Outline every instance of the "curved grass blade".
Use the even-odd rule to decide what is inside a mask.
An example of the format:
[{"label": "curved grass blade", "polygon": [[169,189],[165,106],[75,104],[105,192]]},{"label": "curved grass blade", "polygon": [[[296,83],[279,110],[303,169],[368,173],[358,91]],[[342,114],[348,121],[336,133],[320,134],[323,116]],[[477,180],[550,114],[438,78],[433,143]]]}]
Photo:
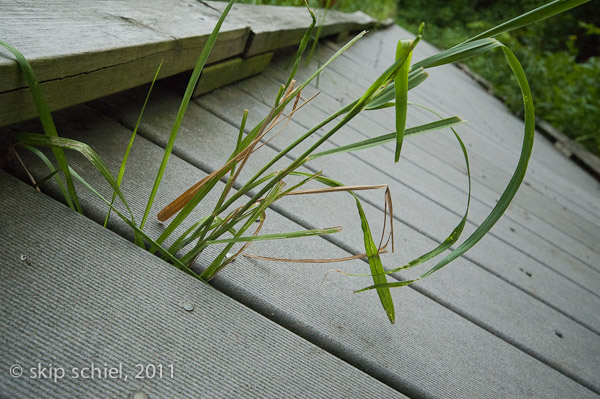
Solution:
[{"label": "curved grass blade", "polygon": [[[90,146],[84,143],[74,140],[61,137],[54,137],[40,134],[22,133],[17,133],[16,137],[19,143],[38,146],[59,147],[57,148],[73,150],[78,152],[91,162],[96,169],[101,174],[121,200],[129,213],[131,217],[131,222],[135,224],[133,214],[126,200],[116,182],[106,166],[100,158]],[[143,243],[139,235],[135,232],[136,242],[137,245],[143,246]]]},{"label": "curved grass blade", "polygon": [[[58,186],[59,190],[63,195],[65,199],[70,198],[60,178],[56,174],[60,171],[56,169],[52,163],[45,154],[44,154],[38,149],[34,147],[27,144],[14,144],[17,146],[28,150],[38,156],[46,166],[49,170],[52,176],[55,180]],[[45,180],[43,179],[38,182],[38,187]]]},{"label": "curved grass blade", "polygon": [[[340,153],[356,151],[380,145],[394,141],[396,138],[396,132],[384,135],[339,147],[313,154],[308,157],[309,161],[320,157]],[[404,136],[409,136],[438,130],[455,126],[467,122],[456,116],[438,121],[406,129]]]},{"label": "curved grass blade", "polygon": [[[128,145],[125,152],[118,175],[117,180],[117,185],[120,187],[123,179],[128,158],[130,152],[132,148],[133,144],[135,138],[149,98],[162,66],[164,59],[160,62],[147,94],[133,131]],[[109,206],[109,210],[107,213],[104,224],[104,227],[106,227],[111,213],[111,209]],[[116,198],[116,193],[113,193],[111,201],[113,205]]]},{"label": "curved grass blade", "polygon": [[534,108],[531,91],[524,71],[519,61],[511,50],[506,47],[502,47],[508,64],[517,80],[523,96],[525,125],[523,143],[519,160],[515,172],[493,210],[475,231],[458,247],[429,271],[419,278],[423,278],[433,273],[460,256],[466,252],[478,242],[493,226],[504,213],[515,195],[524,178],[526,172],[529,159],[532,151],[534,139],[535,121]]},{"label": "curved grass blade", "polygon": [[[306,60],[305,65],[309,65],[313,55],[315,51],[319,41],[322,30],[326,20],[328,11],[330,7],[332,0],[327,0],[323,12],[321,21],[318,27],[314,38],[308,55]],[[318,86],[318,80],[317,82],[317,88]]]},{"label": "curved grass blade", "polygon": [[488,38],[463,43],[443,51],[413,64],[412,70],[416,70],[419,68],[429,68],[433,67],[461,61],[474,56],[485,53],[497,47],[504,46],[500,42],[495,39]]},{"label": "curved grass blade", "polygon": [[[58,135],[51,113],[47,104],[40,85],[31,66],[28,61],[19,50],[1,41],[0,45],[4,47],[13,54],[23,73],[27,81],[29,87],[41,122],[45,133],[51,137],[58,137]],[[75,210],[82,214],[83,212],[76,193],[63,150],[61,148],[51,147],[59,167],[66,179],[69,196],[64,196],[71,209]]]},{"label": "curved grass blade", "polygon": [[507,62],[516,78],[522,93],[524,105],[525,125],[522,149],[517,166],[514,173],[496,205],[491,212],[475,231],[460,245],[428,271],[416,279],[409,281],[404,281],[382,285],[376,284],[358,291],[359,292],[386,287],[397,287],[410,284],[432,274],[440,269],[466,252],[485,236],[504,213],[512,200],[524,178],[526,172],[529,159],[532,151],[534,139],[535,122],[534,109],[531,91],[524,71],[520,63],[512,51],[506,47],[501,47],[506,57]]},{"label": "curved grass blade", "polygon": [[[409,262],[404,266],[389,270],[385,273],[392,273],[415,267],[427,261],[436,257],[448,249],[458,241],[463,231],[467,221],[470,207],[472,186],[470,166],[468,154],[466,147],[464,143],[454,128],[450,127],[461,148],[465,162],[467,172],[468,186],[468,194],[466,208],[464,215],[452,232],[441,244],[432,250]],[[427,107],[418,104],[414,104],[436,115],[441,119],[441,115]]]},{"label": "curved grass blade", "polygon": [[484,38],[495,36],[502,33],[511,31],[548,18],[588,2],[591,0],[556,0],[510,20],[475,36],[465,41],[465,43]]},{"label": "curved grass blade", "polygon": [[175,140],[196,85],[203,69],[215,43],[221,27],[226,17],[236,0],[230,0],[220,17],[213,31],[209,37],[198,59],[191,76],[179,108],[178,113],[171,131],[160,166],[140,225],[140,228],[143,229],[153,203],[166,168],[167,163],[173,148]]}]

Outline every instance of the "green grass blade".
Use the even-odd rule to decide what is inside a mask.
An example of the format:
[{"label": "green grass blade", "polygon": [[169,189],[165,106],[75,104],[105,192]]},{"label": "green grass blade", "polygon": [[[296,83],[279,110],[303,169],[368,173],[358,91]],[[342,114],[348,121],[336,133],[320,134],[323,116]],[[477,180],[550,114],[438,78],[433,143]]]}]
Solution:
[{"label": "green grass blade", "polygon": [[[395,96],[395,90],[393,85],[389,85],[370,102],[365,108],[367,110],[373,110],[390,107],[396,105],[393,101]],[[408,91],[412,90],[426,80],[429,75],[422,67],[412,71],[408,75]]]},{"label": "green grass blade", "polygon": [[[124,175],[129,154],[132,148],[133,144],[135,138],[151,93],[160,71],[164,60],[161,60],[151,84],[147,94],[141,110],[137,120],[128,145],[125,152],[118,175],[117,180],[117,184],[120,188]],[[109,206],[109,210],[107,213],[104,224],[104,227],[106,227],[110,216],[111,209]],[[111,201],[113,205],[116,198],[116,193],[113,193]]]},{"label": "green grass blade", "polygon": [[284,91],[289,87],[299,68],[302,56],[306,49],[310,40],[312,32],[317,22],[316,16],[306,0],[305,1],[305,5],[308,10],[312,20],[311,24],[305,33],[301,41],[296,54],[295,61],[285,86]]},{"label": "green grass blade", "polygon": [[395,162],[399,162],[406,124],[408,101],[408,76],[412,54],[412,42],[408,40],[402,40],[398,42],[396,60],[404,60],[401,68],[394,78],[396,118],[396,137]]},{"label": "green grass blade", "polygon": [[471,174],[467,150],[462,140],[455,130],[451,128],[460,145],[465,161],[467,171],[468,183],[468,195],[466,209],[464,215],[448,237],[438,246],[432,250],[409,262],[404,266],[386,271],[388,274],[415,267],[427,261],[436,257],[447,250],[458,241],[463,231],[467,221],[471,198],[471,191],[472,187],[471,182]]},{"label": "green grass blade", "polygon": [[193,276],[206,283],[201,277],[184,264],[178,259],[157,243],[137,226],[134,221],[127,218],[122,214],[103,196],[96,190],[91,185],[72,169],[71,170],[72,175],[78,180],[102,201],[112,209],[116,215],[129,225],[134,231],[138,235],[154,246],[158,247],[164,257],[181,270]]},{"label": "green grass blade", "polygon": [[51,172],[46,176],[40,179],[36,182],[35,187],[39,188],[39,185],[44,183],[54,177],[58,174],[59,170],[55,169],[55,170]]},{"label": "green grass blade", "polygon": [[[387,134],[355,143],[339,147],[310,155],[308,160],[312,160],[324,156],[340,153],[356,151],[388,143],[396,140],[396,132]],[[404,135],[409,136],[438,130],[455,126],[467,122],[456,116],[438,121],[406,129]]]},{"label": "green grass blade", "polygon": [[476,244],[479,240],[485,236],[506,210],[514,197],[524,178],[526,172],[529,159],[533,148],[535,124],[534,108],[531,91],[524,71],[519,61],[511,50],[506,47],[502,47],[507,61],[517,80],[523,96],[525,125],[523,143],[519,160],[515,172],[493,210],[475,231],[458,247],[429,271],[421,276],[421,279],[433,273],[460,256],[466,252]]},{"label": "green grass blade", "polygon": [[[243,113],[242,120],[239,131],[238,132],[238,137],[236,142],[236,146],[234,151],[231,155],[229,159],[230,160],[239,154],[242,150],[242,142],[249,112],[249,110],[245,109]],[[233,175],[235,171],[235,166],[232,170],[231,175]]]},{"label": "green grass blade", "polygon": [[[13,54],[27,81],[29,87],[41,122],[46,135],[53,137],[58,137],[58,135],[51,113],[47,104],[40,85],[30,64],[20,51],[0,40],[0,45],[4,47]],[[68,191],[70,199],[65,197],[72,210],[83,213],[78,197],[76,193],[65,156],[63,150],[60,148],[51,147],[57,161],[59,168],[64,174],[67,184]]]},{"label": "green grass blade", "polygon": [[411,280],[399,281],[388,283],[380,284],[376,284],[354,291],[354,293],[359,293],[367,291],[374,289],[378,289],[376,290],[387,288],[387,289],[407,286],[419,280],[420,279],[414,279],[416,280]]},{"label": "green grass blade", "polygon": [[523,27],[553,16],[588,2],[589,0],[556,0],[497,26],[473,37],[451,48],[414,64],[413,69],[420,67],[428,68],[454,62],[461,61],[472,56],[486,52],[496,47],[501,47],[502,43],[496,42],[490,38],[499,34]]},{"label": "green grass blade", "polygon": [[[18,146],[28,150],[38,156],[47,167],[54,178],[58,186],[59,190],[63,195],[63,197],[67,200],[69,204],[71,209],[74,209],[70,197],[63,184],[60,178],[55,174],[60,171],[55,168],[51,161],[38,149],[32,146],[25,144],[21,144],[16,146]],[[38,185],[43,182],[39,180]]]},{"label": "green grass blade", "polygon": [[526,172],[529,159],[532,151],[534,139],[535,122],[534,109],[531,91],[524,71],[520,63],[511,50],[506,47],[502,47],[507,61],[517,80],[523,96],[525,120],[525,125],[522,149],[517,166],[514,173],[496,205],[491,212],[475,231],[460,245],[428,271],[415,280],[381,285],[376,284],[361,290],[377,289],[385,287],[396,287],[412,283],[428,276],[437,271],[466,252],[485,236],[504,213],[512,200],[524,178]]},{"label": "green grass blade", "polygon": [[[358,197],[352,192],[348,193],[354,197],[361,222],[361,228],[363,232],[363,237],[367,256],[371,271],[371,275],[376,286],[378,286],[377,291],[382,305],[391,323],[395,323],[395,313],[393,301],[388,287],[386,287],[387,281],[386,274],[380,258],[378,249],[373,240],[368,222],[360,201]],[[344,185],[340,182],[323,176],[315,176],[314,179],[325,185],[332,187],[340,187]],[[301,172],[293,172],[290,174],[309,177],[313,175]]]},{"label": "green grass blade", "polygon": [[413,72],[419,68],[430,68],[456,62],[462,61],[471,57],[485,53],[495,48],[504,46],[500,42],[495,39],[489,38],[463,43],[429,57],[413,64],[412,68]]},{"label": "green grass blade", "polygon": [[361,227],[363,231],[363,237],[373,280],[378,287],[376,289],[380,299],[380,301],[391,323],[395,323],[395,313],[393,301],[389,288],[386,286],[387,280],[385,273],[378,251],[377,247],[373,240],[369,225],[359,200],[355,197],[360,219],[361,219]]},{"label": "green grass blade", "polygon": [[180,106],[178,113],[171,131],[159,169],[140,225],[140,228],[143,229],[151,209],[164,173],[169,158],[172,151],[177,134],[201,73],[209,57],[216,40],[221,27],[226,17],[236,0],[230,0],[227,6],[221,15],[215,27],[203,49],[198,59],[189,81]]},{"label": "green grass blade", "polygon": [[[23,133],[19,133],[15,135],[19,143],[30,145],[55,147],[77,151],[90,161],[93,165],[109,184],[121,200],[129,213],[131,217],[131,221],[135,224],[133,214],[126,200],[116,182],[106,166],[93,149],[86,144],[78,141],[61,137],[55,137],[39,134]],[[138,240],[135,242],[139,244]]]},{"label": "green grass blade", "polygon": [[[308,55],[306,60],[305,65],[309,65],[313,55],[315,51],[319,41],[322,30],[326,20],[327,14],[331,4],[331,0],[327,0],[323,13],[321,21],[318,27],[314,38]],[[318,80],[317,82],[317,88],[318,86]]]},{"label": "green grass blade", "polygon": [[205,245],[210,245],[226,243],[252,242],[256,241],[275,240],[284,239],[305,237],[325,235],[337,233],[341,231],[341,227],[334,227],[332,228],[310,229],[301,231],[281,233],[242,237],[238,237],[226,239],[210,240],[205,241]]},{"label": "green grass blade", "polygon": [[492,37],[502,33],[511,31],[548,18],[573,8],[590,1],[591,0],[556,0],[510,20],[473,37],[467,40],[466,42],[474,41],[483,38]]}]

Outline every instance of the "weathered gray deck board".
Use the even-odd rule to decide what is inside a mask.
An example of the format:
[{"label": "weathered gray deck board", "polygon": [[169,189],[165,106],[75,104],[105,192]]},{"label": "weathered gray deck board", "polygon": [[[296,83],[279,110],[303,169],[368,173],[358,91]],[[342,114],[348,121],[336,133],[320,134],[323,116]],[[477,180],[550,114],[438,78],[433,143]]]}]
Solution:
[{"label": "weathered gray deck board", "polygon": [[[312,20],[308,12],[304,8],[262,5],[258,7],[253,5],[243,4],[234,4],[232,11],[232,18],[240,23],[251,23],[252,37],[245,52],[246,57],[298,44],[306,32],[307,27],[311,24]],[[322,37],[349,31],[368,29],[374,26],[376,21],[367,15],[361,12],[351,14],[339,13],[331,9],[322,25],[321,32]],[[206,3],[219,10],[223,10],[227,4],[223,2],[210,1]]]},{"label": "weathered gray deck board", "polygon": [[[383,313],[371,310],[377,303],[376,294],[352,295],[351,291],[364,285],[366,280],[333,275],[321,282],[330,265],[294,265],[239,259],[216,280],[215,284],[237,299],[261,311],[283,325],[390,385],[412,396],[441,397],[521,396],[568,397],[595,396],[581,386],[446,308],[410,289],[396,294],[396,304],[402,322],[395,326],[388,324]],[[59,124],[64,135],[87,139],[114,171],[120,162],[116,149],[125,147],[130,134],[112,121],[79,108],[65,125]],[[234,133],[236,129],[193,106],[182,130],[176,153],[190,153],[194,143],[207,143],[206,153],[194,155],[198,162],[212,162],[218,156],[226,157],[229,150],[223,137]],[[139,215],[145,204],[154,170],[146,167],[162,156],[159,148],[140,137],[131,155],[128,178],[124,182],[124,191],[129,192],[133,212]],[[153,214],[177,193],[205,175],[199,170],[174,156],[169,165]],[[346,256],[346,252],[319,238],[285,245],[275,243],[258,246],[253,250],[263,254],[296,258],[306,256],[306,247],[311,248],[311,257]],[[557,313],[551,316],[535,301],[531,302],[517,293],[513,305],[527,303],[534,309],[522,309],[533,318],[546,315],[545,323],[558,323],[572,341],[590,342],[585,332]],[[265,232],[301,229],[293,222],[272,211],[269,215],[270,225]],[[104,210],[91,194],[82,192],[85,206],[101,221]],[[164,103],[154,103],[155,110],[148,109],[148,126],[160,128],[168,122],[153,111],[165,108]],[[94,174],[84,171],[85,162],[74,160],[74,167],[84,173],[91,183],[107,194]],[[550,329],[545,337],[535,334],[534,340],[544,340],[560,351],[559,340]],[[365,271],[364,261],[356,261],[344,265],[344,270],[353,273]],[[157,234],[161,229],[161,225],[153,221],[147,225],[148,233]],[[576,355],[561,352],[562,362],[570,362],[566,357]],[[196,126],[200,119],[204,122],[201,135]],[[373,208],[365,207],[373,221]],[[203,211],[210,209],[210,204],[201,204]],[[152,140],[162,141],[158,134],[153,134]],[[208,260],[215,255],[213,250],[206,254]],[[211,138],[215,134],[222,139],[216,140]],[[146,125],[139,132],[145,134]]]},{"label": "weathered gray deck board", "polygon": [[[109,0],[91,3],[83,1],[32,2],[27,4],[2,1],[1,32],[2,40],[19,49],[30,61],[52,110],[60,109],[151,81],[162,59],[165,59],[160,77],[191,69],[219,17],[219,13],[196,1],[167,2],[162,0],[121,2]],[[37,116],[28,87],[19,68],[11,56],[3,48],[0,59],[0,126]],[[225,22],[216,49],[211,55],[210,63],[243,53],[250,32],[248,26]],[[164,19],[164,10],[168,5],[170,18]]]},{"label": "weathered gray deck board", "polygon": [[[0,39],[20,50],[30,61],[43,90],[51,110],[57,110],[107,95],[151,81],[160,63],[164,60],[159,77],[164,77],[192,69],[221,12],[217,9],[226,6],[221,2],[206,2],[191,0],[144,0],[126,1],[104,0],[91,3],[84,0],[16,3],[12,1],[0,0]],[[299,8],[279,7],[261,7],[236,5],[223,25],[217,42],[208,62],[215,62],[239,55],[254,55],[298,43],[311,20],[307,12]],[[3,47],[0,51],[0,126],[32,118],[37,115],[27,84],[12,56]],[[376,21],[362,13],[346,14],[331,12],[323,30],[325,35],[372,26]],[[169,17],[165,18],[167,8]]]},{"label": "weathered gray deck board", "polygon": [[[300,397],[405,397],[394,390],[217,291],[206,286],[93,222],[72,212],[62,205],[0,171],[1,246],[0,289],[2,299],[0,325],[0,363],[4,372],[0,377],[0,398],[61,398],[89,397],[100,398],[131,397],[137,391],[143,391],[149,398]],[[98,367],[118,367],[121,363],[127,379],[73,379],[71,367],[89,367],[93,362]],[[159,365],[174,365],[173,378],[135,379],[137,363]],[[30,379],[30,369],[39,363],[46,367],[63,367],[67,372],[64,380]],[[25,371],[21,378],[9,377],[8,370],[12,364],[19,364]],[[186,312],[181,306],[182,300],[195,306],[193,312]]]}]

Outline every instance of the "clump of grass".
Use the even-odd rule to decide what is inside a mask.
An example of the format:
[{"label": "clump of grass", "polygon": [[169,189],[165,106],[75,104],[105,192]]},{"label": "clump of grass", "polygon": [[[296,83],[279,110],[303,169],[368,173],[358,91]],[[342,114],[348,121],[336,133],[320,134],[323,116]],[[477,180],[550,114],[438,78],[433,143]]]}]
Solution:
[{"label": "clump of grass", "polygon": [[[365,244],[365,253],[341,259],[304,261],[337,261],[365,257],[368,261],[373,284],[356,292],[375,289],[390,321],[395,322],[395,313],[390,288],[409,285],[432,274],[463,254],[485,236],[506,210],[523,180],[532,149],[534,134],[534,113],[531,92],[522,66],[511,50],[492,37],[552,16],[585,2],[585,0],[558,0],[499,25],[453,47],[411,65],[411,55],[423,34],[423,25],[415,39],[399,41],[396,61],[375,80],[361,96],[324,119],[291,143],[258,171],[235,192],[231,190],[251,156],[277,134],[276,128],[286,124],[299,108],[302,90],[338,57],[366,33],[359,33],[300,85],[294,77],[315,25],[315,15],[306,3],[314,22],[306,33],[296,54],[294,66],[286,83],[282,84],[270,112],[244,137],[244,132],[248,111],[244,112],[235,148],[225,164],[188,189],[158,214],[159,220],[173,219],[157,239],[150,237],[143,231],[194,88],[217,37],[219,29],[235,0],[230,0],[200,56],[190,79],[178,112],[141,221],[137,223],[120,188],[126,165],[127,152],[116,180],[98,155],[86,144],[58,136],[51,115],[30,65],[18,50],[0,42],[14,54],[28,81],[46,134],[20,133],[16,135],[16,145],[32,151],[42,159],[51,172],[47,177],[56,179],[67,202],[74,210],[81,210],[71,179],[77,179],[103,201],[106,206],[134,230],[136,244],[158,254],[185,272],[207,283],[253,241],[294,238],[338,233],[341,228],[335,227],[262,235],[260,231],[266,219],[266,208],[287,196],[320,194],[335,191],[346,192],[354,197]],[[465,122],[457,117],[443,118],[432,111],[440,119],[420,126],[406,128],[406,114],[410,104],[406,95],[428,77],[427,69],[484,54],[495,49],[501,50],[517,81],[523,97],[525,125],[521,154],[513,176],[490,214],[471,235],[428,270],[414,280],[389,282],[386,275],[402,270],[416,267],[441,255],[458,242],[467,220],[470,201],[470,172],[467,150],[454,127]],[[402,141],[410,136],[450,127],[464,155],[469,181],[469,191],[465,213],[460,222],[440,245],[403,266],[384,268],[381,256],[391,241],[393,251],[393,214],[391,196],[386,186],[346,186],[319,173],[309,174],[299,172],[298,168],[317,158],[347,152],[356,151],[390,142],[396,142],[395,162],[400,158]],[[318,148],[361,112],[372,112],[385,107],[394,107],[396,112],[396,131],[341,147],[319,152]],[[385,224],[378,246],[375,241],[368,221],[355,191],[384,189],[386,193],[386,215],[390,223],[387,241]],[[65,162],[64,149],[77,151],[84,155],[103,176],[114,191],[112,200],[106,199]],[[168,248],[164,246],[195,208],[227,175],[227,181],[212,212],[181,233]],[[271,167],[323,127],[329,130],[284,169],[266,174]],[[225,247],[206,269],[199,273],[192,269],[194,261],[208,246],[221,244]],[[51,147],[58,164],[57,169],[35,146]],[[289,175],[304,178],[287,190],[285,180]],[[312,181],[320,183],[324,188],[307,190],[301,187]],[[113,204],[117,198],[124,204],[127,214],[118,211]],[[232,255],[230,251],[238,243],[243,247]],[[60,176],[65,177],[68,189],[63,187]],[[248,235],[257,220],[261,221],[253,232]],[[292,111],[284,115],[285,110],[291,103]]]}]

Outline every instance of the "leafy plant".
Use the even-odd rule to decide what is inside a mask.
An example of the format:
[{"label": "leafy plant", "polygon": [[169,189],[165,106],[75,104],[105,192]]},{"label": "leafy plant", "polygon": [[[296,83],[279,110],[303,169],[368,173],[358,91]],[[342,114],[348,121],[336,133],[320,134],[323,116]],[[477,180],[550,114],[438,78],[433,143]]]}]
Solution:
[{"label": "leafy plant", "polygon": [[[66,201],[74,210],[80,210],[72,179],[77,179],[103,201],[106,206],[134,230],[136,244],[150,250],[201,281],[208,282],[225,266],[244,251],[251,242],[338,233],[341,229],[336,227],[264,235],[260,234],[266,216],[265,211],[270,205],[287,196],[316,194],[337,191],[348,192],[355,200],[365,244],[365,254],[330,261],[367,257],[373,284],[357,292],[375,289],[390,321],[394,323],[395,313],[390,288],[408,285],[432,274],[463,254],[485,236],[506,210],[524,178],[534,139],[534,112],[531,92],[523,68],[513,52],[493,37],[554,15],[581,4],[587,0],[558,0],[492,28],[442,52],[410,65],[411,56],[423,33],[422,24],[415,39],[399,41],[396,61],[375,80],[361,96],[321,121],[290,144],[259,170],[235,192],[231,190],[251,156],[276,135],[275,128],[288,122],[303,104],[299,104],[302,90],[338,57],[366,33],[360,33],[336,53],[304,82],[298,85],[294,79],[316,21],[315,14],[305,4],[314,21],[299,47],[288,81],[281,86],[271,111],[244,137],[248,111],[244,112],[235,148],[226,163],[186,191],[158,214],[159,220],[173,219],[158,238],[150,237],[143,231],[194,88],[217,37],[221,25],[235,1],[230,0],[200,56],[190,79],[167,143],[142,220],[137,223],[120,188],[125,169],[128,149],[116,181],[98,155],[87,144],[59,137],[32,69],[20,52],[6,44],[0,43],[14,54],[28,81],[46,134],[16,133],[16,145],[32,151],[48,166],[50,173],[47,178],[54,178],[63,187],[59,174],[66,179],[68,189],[60,189]],[[470,172],[467,150],[454,127],[464,122],[458,117],[442,118],[420,126],[406,128],[406,116],[409,106],[418,106],[407,101],[407,91],[412,90],[428,77],[427,69],[477,56],[500,48],[515,77],[523,97],[525,125],[521,154],[513,176],[490,214],[472,234],[425,273],[413,280],[388,282],[387,274],[417,266],[442,254],[458,242],[467,219],[470,200],[470,189],[464,216],[443,243],[405,265],[386,269],[380,257],[391,240],[393,252],[393,216],[391,196],[386,186],[346,186],[319,173],[309,174],[298,171],[300,167],[317,158],[345,152],[356,151],[390,142],[396,142],[395,161],[400,157],[402,141],[410,136],[451,127],[464,156],[470,185]],[[372,112],[385,107],[394,107],[396,112],[396,131],[345,146],[318,152],[319,147],[361,112]],[[389,235],[385,241],[386,225],[379,244],[375,244],[372,232],[360,201],[354,191],[384,189],[386,193],[386,214],[389,218]],[[105,198],[65,162],[63,149],[77,151],[86,157],[103,176],[114,191],[112,201]],[[182,223],[222,178],[227,181],[212,212],[178,235],[169,247],[165,247],[166,240],[175,235]],[[329,130],[284,169],[266,174],[269,169],[324,126]],[[224,248],[206,269],[198,273],[191,268],[197,256],[208,247],[223,243]],[[59,173],[46,156],[34,146],[51,147],[57,161]],[[287,189],[284,179],[293,176],[301,178],[300,182]],[[324,188],[306,190],[300,188],[312,181],[320,183]],[[121,212],[113,206],[116,198],[124,204],[127,214]],[[256,220],[261,221],[252,234],[247,234]],[[235,244],[243,244],[235,255],[230,253]],[[284,111],[291,103],[293,109],[285,116]],[[133,132],[132,143],[138,127]],[[240,200],[243,204],[234,208]]]}]

